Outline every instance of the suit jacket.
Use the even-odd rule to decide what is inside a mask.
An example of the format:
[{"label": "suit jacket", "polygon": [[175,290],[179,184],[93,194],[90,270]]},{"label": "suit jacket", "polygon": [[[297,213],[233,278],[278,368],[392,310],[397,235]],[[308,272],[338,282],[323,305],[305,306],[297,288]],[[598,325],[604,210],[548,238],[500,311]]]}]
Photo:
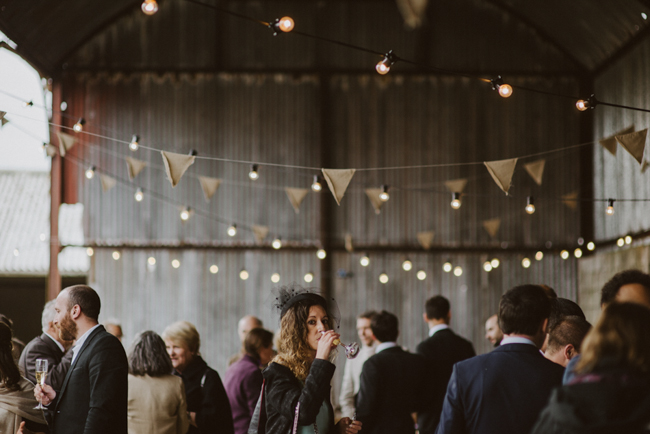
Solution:
[{"label": "suit jacket", "polygon": [[434,434],[439,421],[448,384],[455,363],[476,356],[473,345],[465,339],[455,334],[451,329],[447,328],[438,331],[417,346],[416,352],[424,356],[427,360],[427,370],[429,374],[429,384],[425,399],[425,405],[418,415],[418,422],[420,434]]},{"label": "suit jacket", "polygon": [[540,412],[545,406],[554,387],[561,385],[563,371],[563,367],[548,360],[533,345],[514,343],[500,346],[489,353],[460,362],[455,365],[449,382],[440,421],[435,434],[477,433],[520,434],[530,432]]},{"label": "suit jacket", "polygon": [[120,340],[107,332],[100,324],[87,338],[65,377],[61,390],[57,392],[56,400],[48,407],[54,411],[52,425],[54,434],[127,434],[127,380],[128,366],[125,352]]},{"label": "suit jacket", "polygon": [[422,356],[405,351],[399,347],[391,347],[378,352],[366,361],[361,372],[360,388],[357,403],[357,419],[363,423],[363,432],[367,434],[413,434],[415,430],[411,413],[420,410],[426,385],[426,361]]},{"label": "suit jacket", "polygon": [[128,375],[128,434],[186,434],[189,427],[185,391],[181,378],[173,375],[166,375],[158,377],[153,377],[146,375],[140,376]]},{"label": "suit jacket", "polygon": [[45,382],[56,390],[61,388],[70,365],[73,354],[70,350],[65,353],[61,351],[57,344],[47,334],[43,334],[35,338],[27,344],[20,357],[19,366],[25,377],[33,383],[36,383],[35,374],[35,369],[36,359],[44,359],[48,360],[48,374]]}]

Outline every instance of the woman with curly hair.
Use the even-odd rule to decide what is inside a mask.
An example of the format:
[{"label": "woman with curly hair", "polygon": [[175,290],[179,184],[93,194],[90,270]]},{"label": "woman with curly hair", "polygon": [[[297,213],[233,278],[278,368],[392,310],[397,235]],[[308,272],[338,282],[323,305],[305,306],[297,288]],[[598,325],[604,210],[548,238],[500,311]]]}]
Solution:
[{"label": "woman with curly hair", "polygon": [[333,331],[335,320],[330,313],[326,300],[321,296],[301,288],[295,289],[280,288],[276,306],[280,311],[280,325],[278,354],[263,373],[266,384],[264,392],[264,399],[267,418],[265,434],[286,434],[292,432],[303,434],[356,434],[361,428],[361,422],[345,417],[334,425],[334,415],[330,399],[330,384],[336,367],[330,360],[336,354],[334,342],[340,335]]}]

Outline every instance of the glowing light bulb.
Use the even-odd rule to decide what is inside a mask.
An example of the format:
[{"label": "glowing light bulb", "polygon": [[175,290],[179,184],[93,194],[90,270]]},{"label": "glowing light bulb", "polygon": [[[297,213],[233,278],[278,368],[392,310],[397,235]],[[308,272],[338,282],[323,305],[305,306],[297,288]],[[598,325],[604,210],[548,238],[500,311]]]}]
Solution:
[{"label": "glowing light bulb", "polygon": [[544,255],[542,251],[538,251],[535,255],[535,259],[538,261],[541,261],[543,259]]},{"label": "glowing light bulb", "polygon": [[369,265],[370,261],[368,254],[365,254],[361,257],[360,262],[361,266],[366,267]]},{"label": "glowing light bulb", "polygon": [[280,18],[278,22],[278,27],[281,31],[286,33],[292,31],[295,25],[295,24],[294,20],[290,17],[287,16]]},{"label": "glowing light bulb", "polygon": [[231,237],[234,237],[237,233],[237,229],[236,224],[232,224],[227,230],[227,234]]},{"label": "glowing light bulb", "polygon": [[213,274],[217,274],[219,270],[218,266],[215,264],[214,264],[210,266],[209,271]]},{"label": "glowing light bulb", "polygon": [[158,5],[156,1],[157,0],[144,0],[141,6],[141,9],[143,13],[150,16],[155,14],[158,10]]},{"label": "glowing light bulb", "polygon": [[525,208],[525,211],[530,215],[531,215],[535,212],[535,208],[534,201],[532,196],[528,196],[527,199],[527,204]]},{"label": "glowing light bulb", "polygon": [[450,204],[452,208],[457,210],[458,209],[461,207],[462,203],[460,199],[460,193],[453,193],[452,196],[452,200]]},{"label": "glowing light bulb", "polygon": [[499,267],[500,263],[500,261],[496,258],[495,258],[491,260],[491,264],[493,269],[495,269]]},{"label": "glowing light bulb", "polygon": [[78,133],[83,131],[83,127],[85,123],[85,119],[83,118],[81,118],[74,124],[73,129],[74,131]]},{"label": "glowing light bulb", "polygon": [[389,187],[386,185],[382,185],[381,188],[382,191],[381,192],[379,195],[379,199],[384,202],[388,201],[390,197],[388,191]]},{"label": "glowing light bulb", "polygon": [[137,202],[141,202],[142,201],[144,197],[143,190],[140,188],[138,188],[134,196],[134,197]]},{"label": "glowing light bulb", "polygon": [[119,251],[113,251],[112,256],[113,259],[116,260],[116,261],[120,259],[121,255]]},{"label": "glowing light bulb", "polygon": [[251,164],[251,169],[249,173],[249,178],[254,181],[257,181],[255,180],[259,179],[258,166],[257,164],[253,164],[252,166]]},{"label": "glowing light bulb", "polygon": [[280,274],[278,273],[273,273],[271,277],[271,281],[274,283],[278,283],[280,280]]},{"label": "glowing light bulb", "polygon": [[458,266],[454,268],[453,272],[455,276],[459,277],[463,274],[463,270],[462,267]]},{"label": "glowing light bulb", "polygon": [[26,101],[24,104],[25,107],[28,108],[33,106],[34,105],[33,101]]},{"label": "glowing light bulb", "polygon": [[281,248],[282,247],[282,243],[280,238],[279,237],[275,239],[274,239],[272,243],[272,247],[277,250]]},{"label": "glowing light bulb", "polygon": [[410,271],[412,268],[412,262],[408,259],[403,262],[402,267],[404,271]]},{"label": "glowing light bulb", "polygon": [[631,244],[632,242],[632,237],[630,235],[626,235],[628,236],[625,236],[625,244]]},{"label": "glowing light bulb", "polygon": [[641,15],[644,20],[647,20],[648,16],[645,12],[642,12]]},{"label": "glowing light bulb", "polygon": [[590,242],[587,244],[587,248],[590,252],[591,251],[595,250],[595,246],[596,247],[594,242]]},{"label": "glowing light bulb", "polygon": [[319,176],[318,175],[314,175],[314,178],[311,188],[314,192],[318,192],[322,191],[322,185],[320,182]]},{"label": "glowing light bulb", "polygon": [[417,278],[422,281],[423,280],[425,280],[427,276],[425,271],[423,270],[419,270],[416,275]]},{"label": "glowing light bulb", "polygon": [[132,138],[132,139],[129,145],[129,149],[132,151],[137,151],[137,150],[139,147],[139,138],[137,135],[133,135]]},{"label": "glowing light bulb", "polygon": [[191,211],[189,207],[188,207],[181,209],[180,216],[181,220],[186,221],[190,218]]},{"label": "glowing light bulb", "polygon": [[443,264],[443,271],[449,273],[447,272],[451,272],[453,268],[452,264],[448,261]]},{"label": "glowing light bulb", "polygon": [[147,261],[150,266],[152,266],[156,265],[156,261],[155,257],[151,256],[149,257],[148,257]]},{"label": "glowing light bulb", "polygon": [[86,250],[86,252],[87,256],[92,257],[94,254],[94,249],[90,247],[89,246]]},{"label": "glowing light bulb", "polygon": [[617,241],[617,246],[622,247],[625,245],[625,242],[623,238],[619,238]]},{"label": "glowing light bulb", "polygon": [[529,268],[531,264],[531,262],[529,258],[526,257],[522,259],[522,267],[525,268]]},{"label": "glowing light bulb", "polygon": [[483,269],[487,272],[493,271],[492,270],[493,268],[490,261],[485,261],[483,265]]},{"label": "glowing light bulb", "polygon": [[581,258],[583,254],[581,248],[577,248],[574,250],[574,254],[575,258]]},{"label": "glowing light bulb", "polygon": [[94,165],[92,166],[86,170],[85,175],[87,179],[93,179],[93,178],[95,174],[96,167]]},{"label": "glowing light bulb", "polygon": [[17,257],[21,254],[20,253],[18,248],[15,248],[13,252],[13,254],[16,258]]},{"label": "glowing light bulb", "polygon": [[615,214],[614,204],[615,200],[613,199],[608,199],[608,205],[606,209],[606,214],[609,216],[611,216]]},{"label": "glowing light bulb", "polygon": [[391,65],[390,61],[386,58],[385,58],[376,64],[376,71],[380,74],[382,75],[386,75],[390,70]]},{"label": "glowing light bulb", "polygon": [[39,238],[41,241],[45,241],[46,239],[46,235],[45,233],[41,233],[39,237]]},{"label": "glowing light bulb", "polygon": [[511,85],[507,84],[502,84],[504,85],[500,85],[498,91],[500,96],[504,97],[502,98],[507,98],[511,96],[513,92]]},{"label": "glowing light bulb", "polygon": [[588,108],[588,102],[584,100],[581,99],[576,102],[576,108],[580,111],[586,111]]},{"label": "glowing light bulb", "polygon": [[569,252],[566,250],[562,250],[560,254],[561,258],[564,260],[568,259],[569,255]]},{"label": "glowing light bulb", "polygon": [[241,280],[247,280],[249,278],[249,274],[245,269],[240,271],[239,276]]},{"label": "glowing light bulb", "polygon": [[171,264],[173,268],[178,269],[180,266],[181,265],[179,260],[175,259],[173,260],[172,260]]},{"label": "glowing light bulb", "polygon": [[304,279],[305,282],[309,283],[313,281],[314,277],[313,273],[309,272],[305,274]]},{"label": "glowing light bulb", "polygon": [[322,260],[326,258],[327,255],[325,250],[323,249],[319,249],[316,254],[318,258]]},{"label": "glowing light bulb", "polygon": [[385,273],[383,273],[379,275],[379,280],[382,284],[386,284],[389,280],[389,278],[387,274]]}]

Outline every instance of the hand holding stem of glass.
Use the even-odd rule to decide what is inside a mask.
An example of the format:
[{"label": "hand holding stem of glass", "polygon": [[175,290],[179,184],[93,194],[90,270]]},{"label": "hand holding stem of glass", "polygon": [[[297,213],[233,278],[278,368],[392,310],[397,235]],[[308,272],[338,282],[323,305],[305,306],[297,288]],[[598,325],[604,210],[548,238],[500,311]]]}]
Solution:
[{"label": "hand holding stem of glass", "polygon": [[[359,351],[359,347],[358,343],[354,342],[350,344],[345,344],[340,341],[341,340],[337,338],[331,342],[335,346],[341,345],[345,350],[346,356],[348,359],[352,359],[356,357],[357,356]],[[327,331],[321,331],[322,335],[323,334]]]},{"label": "hand holding stem of glass", "polygon": [[[35,367],[35,375],[37,383],[42,387],[45,383],[46,378],[48,373],[48,359],[37,359]],[[47,408],[42,405],[42,402],[39,402],[39,405],[34,409],[39,409],[43,410]]]}]

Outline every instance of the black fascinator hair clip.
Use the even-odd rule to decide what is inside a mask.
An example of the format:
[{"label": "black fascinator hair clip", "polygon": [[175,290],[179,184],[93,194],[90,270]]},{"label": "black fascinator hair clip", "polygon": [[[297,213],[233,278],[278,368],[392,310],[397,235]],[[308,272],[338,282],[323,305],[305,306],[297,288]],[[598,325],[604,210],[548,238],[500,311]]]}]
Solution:
[{"label": "black fascinator hair clip", "polygon": [[281,320],[290,308],[300,302],[305,301],[312,305],[321,305],[329,314],[330,320],[337,329],[340,323],[340,314],[337,303],[334,298],[327,299],[320,294],[318,288],[304,288],[294,283],[294,284],[273,289],[273,293],[274,297],[273,304],[274,309],[279,313]]}]

